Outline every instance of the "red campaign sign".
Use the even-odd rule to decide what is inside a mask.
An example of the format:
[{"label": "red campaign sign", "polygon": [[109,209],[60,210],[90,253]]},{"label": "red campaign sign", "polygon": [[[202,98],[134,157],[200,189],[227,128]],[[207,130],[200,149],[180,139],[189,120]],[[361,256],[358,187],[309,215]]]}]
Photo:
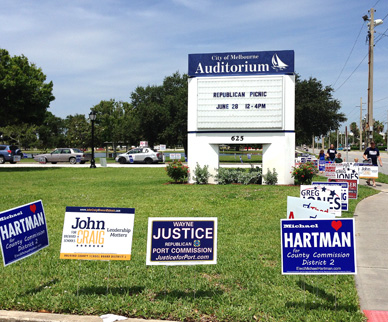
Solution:
[{"label": "red campaign sign", "polygon": [[349,199],[357,199],[358,193],[358,188],[357,179],[351,180],[353,179],[333,179],[329,178],[328,181],[331,182],[347,182],[348,184],[348,193]]},{"label": "red campaign sign", "polygon": [[336,177],[336,164],[334,163],[326,163],[325,166],[325,176],[330,179],[335,179]]}]

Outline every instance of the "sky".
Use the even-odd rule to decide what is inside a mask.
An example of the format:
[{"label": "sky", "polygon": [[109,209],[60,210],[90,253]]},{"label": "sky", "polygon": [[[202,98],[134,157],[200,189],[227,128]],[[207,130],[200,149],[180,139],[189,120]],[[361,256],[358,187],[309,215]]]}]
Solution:
[{"label": "sky", "polygon": [[[382,0],[150,0],[38,0],[0,0],[0,48],[8,50],[11,56],[23,54],[43,72],[54,85],[53,92],[55,99],[48,110],[57,116],[65,119],[67,115],[89,114],[91,108],[102,100],[130,101],[130,95],[138,86],[161,85],[164,78],[176,72],[188,73],[188,54],[233,52],[295,50],[295,71],[303,79],[316,78],[325,86],[334,87],[333,98],[338,99],[348,120],[341,129],[360,119],[360,98],[367,103],[368,73],[368,62],[367,25],[362,18],[372,7],[376,10],[374,19],[385,19],[384,24],[376,27],[374,57],[374,118],[386,124],[388,117],[388,0]],[[367,106],[363,104],[363,117]]]}]

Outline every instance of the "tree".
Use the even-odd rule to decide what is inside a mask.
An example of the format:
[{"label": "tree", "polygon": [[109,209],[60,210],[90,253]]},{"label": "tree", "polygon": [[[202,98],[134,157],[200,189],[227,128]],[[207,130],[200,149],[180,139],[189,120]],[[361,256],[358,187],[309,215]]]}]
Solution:
[{"label": "tree", "polygon": [[38,126],[39,147],[46,149],[48,148],[63,147],[65,146],[65,134],[64,136],[65,128],[65,121],[59,117],[54,116],[50,111],[46,111],[44,119],[42,125]]},{"label": "tree", "polygon": [[144,88],[139,86],[135,90],[131,95],[131,103],[133,106],[135,115],[135,119],[138,127],[138,133],[140,141],[148,141],[149,146],[152,147],[156,144],[161,143],[161,135],[168,123],[168,113],[166,107],[164,106],[162,97],[163,93],[162,86],[148,86]]},{"label": "tree", "polygon": [[131,126],[132,124],[127,120],[132,120],[131,115],[132,110],[130,104],[126,102],[116,102],[113,98],[109,101],[102,101],[91,109],[96,112],[96,137],[98,144],[102,145],[105,142],[111,142],[115,151],[118,143],[127,143],[133,136],[133,130]]},{"label": "tree", "polygon": [[373,139],[377,145],[384,144],[384,140],[381,134],[379,133],[382,133],[384,129],[384,125],[383,122],[378,121],[374,121],[373,128]]},{"label": "tree", "polygon": [[65,128],[66,136],[66,145],[69,147],[82,148],[86,149],[90,145],[91,135],[91,127],[84,114],[79,114],[73,115],[75,116],[70,115],[66,118],[65,122],[66,130]]},{"label": "tree", "polygon": [[0,49],[0,126],[4,126],[23,123],[33,124],[38,125],[42,123],[46,111],[50,104],[55,98],[52,94],[53,86],[53,82],[45,83],[46,78],[41,69],[34,64],[29,62],[24,55],[11,57],[6,49]]},{"label": "tree", "polygon": [[321,82],[315,78],[311,78],[308,80],[300,80],[300,76],[296,74],[295,99],[295,122],[296,138],[297,144],[301,144],[310,142],[313,136],[317,136],[326,135],[329,131],[333,131],[338,129],[341,123],[346,121],[346,118],[344,114],[338,112],[341,107],[340,102],[332,97],[333,89],[329,86],[324,87]]},{"label": "tree", "polygon": [[181,75],[177,72],[170,76],[165,78],[162,86],[137,87],[135,91],[131,94],[131,105],[132,103],[135,118],[138,128],[137,130],[140,140],[147,140],[150,146],[159,143],[164,143],[168,145],[183,145],[186,151],[187,147],[187,75]]},{"label": "tree", "polygon": [[25,123],[21,123],[19,124],[9,125],[0,129],[2,134],[3,140],[9,143],[16,143],[19,147],[26,148],[32,146],[36,146],[37,142],[37,126]]},{"label": "tree", "polygon": [[359,135],[360,133],[356,122],[352,122],[350,125],[350,130],[353,134],[353,142],[355,142],[355,140],[359,138]]},{"label": "tree", "polygon": [[164,95],[163,100],[168,112],[168,122],[162,137],[168,145],[182,145],[187,155],[187,122],[188,90],[187,81],[188,77],[184,74],[182,76],[177,72],[170,76],[165,78],[163,83]]}]

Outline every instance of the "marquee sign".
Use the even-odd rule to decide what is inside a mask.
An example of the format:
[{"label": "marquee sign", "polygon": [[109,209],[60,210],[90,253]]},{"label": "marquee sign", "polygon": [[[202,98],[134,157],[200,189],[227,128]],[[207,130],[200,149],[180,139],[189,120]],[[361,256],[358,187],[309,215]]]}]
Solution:
[{"label": "marquee sign", "polygon": [[[193,169],[197,165],[209,167],[212,176],[208,183],[216,183],[215,177],[219,164],[219,144],[233,144],[241,142],[245,144],[263,144],[263,168],[276,168],[279,175],[279,184],[290,184],[294,181],[290,174],[295,154],[295,95],[294,50],[280,50],[279,51],[190,54],[188,58],[188,149],[190,153],[188,160],[189,167]],[[193,182],[194,177],[189,175],[189,183]]]},{"label": "marquee sign", "polygon": [[198,78],[197,95],[198,99],[197,110],[197,125],[198,129],[204,128],[211,129],[225,128],[226,129],[234,128],[249,129],[268,129],[275,128],[279,129],[283,128],[284,103],[283,88],[283,78],[280,76],[270,76],[264,77],[248,77],[242,82],[237,78]]},{"label": "marquee sign", "polygon": [[188,76],[192,77],[217,76],[242,76],[251,75],[286,74],[290,74],[294,73],[294,51],[290,50],[285,50],[281,51],[249,52],[225,53],[197,54],[190,54],[189,57]]}]

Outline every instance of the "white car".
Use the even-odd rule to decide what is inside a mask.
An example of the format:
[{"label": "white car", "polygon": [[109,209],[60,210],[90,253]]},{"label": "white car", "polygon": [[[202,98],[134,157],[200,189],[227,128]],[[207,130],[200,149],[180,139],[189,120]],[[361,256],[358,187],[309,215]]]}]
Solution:
[{"label": "white car", "polygon": [[144,163],[149,164],[161,162],[163,161],[163,154],[160,152],[156,152],[149,148],[136,148],[122,154],[119,154],[115,159],[115,161],[121,163],[119,164],[136,163]]}]

